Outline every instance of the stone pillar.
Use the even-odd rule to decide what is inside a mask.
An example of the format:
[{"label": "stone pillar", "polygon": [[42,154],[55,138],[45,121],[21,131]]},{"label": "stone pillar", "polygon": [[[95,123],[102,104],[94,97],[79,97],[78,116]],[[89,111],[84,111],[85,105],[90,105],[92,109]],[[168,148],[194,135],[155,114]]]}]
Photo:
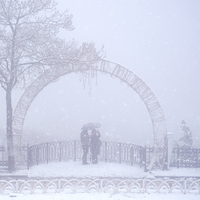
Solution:
[{"label": "stone pillar", "polygon": [[169,168],[172,155],[173,147],[173,133],[169,132],[167,134],[168,151],[167,154],[168,162],[167,160],[168,164],[168,170]]},{"label": "stone pillar", "polygon": [[26,167],[26,165],[22,151],[21,139],[21,135],[17,134],[13,134],[14,151],[15,159],[16,168],[22,168]]}]

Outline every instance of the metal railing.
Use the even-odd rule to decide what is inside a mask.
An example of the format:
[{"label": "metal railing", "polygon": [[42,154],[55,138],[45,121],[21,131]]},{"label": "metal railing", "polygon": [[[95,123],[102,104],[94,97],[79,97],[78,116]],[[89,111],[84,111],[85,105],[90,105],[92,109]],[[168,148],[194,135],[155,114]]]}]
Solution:
[{"label": "metal railing", "polygon": [[[169,167],[180,168],[200,168],[200,148],[187,148],[189,149],[178,147],[180,148],[173,148],[171,157],[167,157],[169,158],[165,161],[169,163]],[[150,147],[145,147],[145,159],[144,157],[145,166],[148,166],[153,155],[154,148]],[[158,151],[162,151],[165,149],[158,149]],[[167,164],[168,166],[168,163],[166,163]]]},{"label": "metal railing", "polygon": [[[58,142],[54,142],[44,143],[36,145],[33,145],[27,148],[27,166],[28,168],[32,166],[44,163],[55,162],[67,161],[71,160],[76,161],[82,159],[82,147],[80,141],[60,141]],[[115,142],[107,141],[103,141],[101,147],[99,158],[100,161],[120,163],[126,163],[132,165],[139,165],[141,168],[144,164],[144,147],[132,144],[126,143]],[[90,159],[90,154],[88,154],[88,158]]]},{"label": "metal railing", "polygon": [[[32,166],[37,165],[44,163],[54,162],[71,161],[77,161],[82,159],[82,149],[80,141],[63,141],[43,143],[30,146],[22,146],[22,153],[28,169]],[[144,147],[136,145],[130,143],[126,143],[107,141],[102,141],[101,149],[99,157],[99,161],[104,162],[124,163],[132,165],[136,165],[141,168],[143,167],[145,171],[151,160],[153,155],[154,148],[150,147]],[[192,148],[188,149],[180,148],[173,148],[172,152],[172,156],[165,162],[170,162],[169,167],[184,168],[200,168],[200,148]],[[0,146],[0,166],[2,167],[7,166],[7,157],[6,150],[4,146]],[[88,153],[88,159],[91,159],[90,153]],[[159,151],[163,151],[163,149],[158,149]]]},{"label": "metal railing", "polygon": [[172,155],[170,162],[170,167],[185,168],[200,168],[200,149],[198,148],[173,148]]},{"label": "metal railing", "polygon": [[7,166],[7,159],[6,150],[4,146],[0,146],[0,166]]}]

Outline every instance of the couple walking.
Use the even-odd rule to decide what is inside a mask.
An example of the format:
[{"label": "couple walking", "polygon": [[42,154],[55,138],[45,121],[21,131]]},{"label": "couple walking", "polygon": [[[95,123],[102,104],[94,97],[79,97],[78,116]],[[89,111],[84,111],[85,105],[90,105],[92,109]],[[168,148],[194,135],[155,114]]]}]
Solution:
[{"label": "couple walking", "polygon": [[92,161],[93,164],[97,164],[98,162],[98,156],[100,152],[100,147],[101,143],[100,139],[99,139],[101,135],[100,134],[98,130],[93,129],[90,136],[88,133],[88,130],[83,130],[80,135],[81,139],[81,142],[83,150],[82,164],[84,165],[88,164],[87,161],[87,156],[89,148],[90,146],[90,149]]}]

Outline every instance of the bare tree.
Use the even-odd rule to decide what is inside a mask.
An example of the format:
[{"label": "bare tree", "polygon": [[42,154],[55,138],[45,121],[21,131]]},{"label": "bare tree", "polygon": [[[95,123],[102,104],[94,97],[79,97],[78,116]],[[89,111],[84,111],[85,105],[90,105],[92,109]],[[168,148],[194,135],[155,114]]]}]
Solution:
[{"label": "bare tree", "polygon": [[64,29],[69,31],[74,29],[71,22],[72,17],[67,11],[60,13],[56,8],[56,4],[54,0],[0,0],[0,46],[1,44],[0,53],[0,81],[1,87],[6,91],[6,103],[7,127],[6,131],[7,139],[8,165],[8,169],[10,172],[15,171],[15,165],[13,141],[12,120],[12,116],[13,112],[12,107],[12,90],[16,87],[23,88],[27,83],[31,81],[49,68],[58,66],[60,64],[90,60],[95,60],[99,58],[99,54],[94,47],[94,44],[86,44],[86,43],[79,47],[75,41],[66,42],[58,38],[59,29]]}]

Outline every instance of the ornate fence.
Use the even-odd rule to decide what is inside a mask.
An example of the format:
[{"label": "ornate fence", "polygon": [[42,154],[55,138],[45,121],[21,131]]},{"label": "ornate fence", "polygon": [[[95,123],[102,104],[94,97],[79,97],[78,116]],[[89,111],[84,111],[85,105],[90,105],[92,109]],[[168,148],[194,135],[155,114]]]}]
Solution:
[{"label": "ornate fence", "polygon": [[188,149],[184,148],[173,148],[172,155],[170,162],[170,167],[175,167],[180,168],[178,167],[185,168],[200,168],[200,149],[196,148],[192,148]]},{"label": "ornate fence", "polygon": [[[73,160],[74,161],[81,160],[82,156],[82,149],[80,141],[60,141],[58,142],[52,142],[29,146],[23,146],[22,151],[28,168],[34,165],[51,162],[57,162]],[[138,166],[143,167],[146,172],[146,168],[149,164],[152,158],[154,149],[149,147],[144,147],[128,143],[113,142],[109,141],[103,141],[101,148],[101,152],[99,156],[99,160],[105,162],[126,163],[132,165],[140,165]],[[200,148],[192,148],[188,149],[180,148],[173,148],[172,153],[172,157],[165,161],[170,163],[169,167],[184,168],[200,168]],[[3,167],[7,166],[7,159],[6,150],[4,146],[0,146],[0,167],[4,166]],[[156,151],[163,151],[163,149],[159,149]]]},{"label": "ornate fence", "polygon": [[181,193],[185,194],[187,193],[200,194],[200,179],[196,178],[174,179],[167,179],[161,178],[155,179],[145,178],[137,179],[129,178],[131,179],[115,178],[102,178],[98,177],[93,179],[91,178],[57,178],[49,179],[51,178],[37,179],[32,178],[28,179],[15,179],[9,180],[8,178],[0,180],[0,194],[19,193],[27,194],[50,193],[102,193],[138,193]]},{"label": "ornate fence", "polygon": [[7,158],[6,151],[4,146],[0,146],[0,166],[7,166]]},{"label": "ornate fence", "polygon": [[[198,148],[188,148],[190,149],[182,148],[173,148],[171,157],[168,157],[166,161],[166,162],[170,162],[169,163],[169,167],[184,168],[200,168],[200,149]],[[148,166],[153,155],[153,151],[154,149],[150,147],[146,148],[146,146],[144,152],[145,152],[145,156],[144,163],[145,161],[145,166]],[[163,151],[163,149],[158,149],[158,151]]]},{"label": "ornate fence", "polygon": [[[83,159],[82,158],[82,149],[80,141],[62,141],[58,142],[52,142],[35,145],[28,147],[27,151],[27,162],[28,168],[34,165],[37,165],[43,163],[55,162],[55,161],[59,162],[64,161],[74,160],[74,161]],[[99,160],[102,161],[108,162],[125,163],[132,165],[139,165],[141,168],[144,164],[144,147],[143,147],[136,145],[127,143],[111,142],[105,141],[107,142],[102,142],[101,148],[101,152],[99,156]]]}]

